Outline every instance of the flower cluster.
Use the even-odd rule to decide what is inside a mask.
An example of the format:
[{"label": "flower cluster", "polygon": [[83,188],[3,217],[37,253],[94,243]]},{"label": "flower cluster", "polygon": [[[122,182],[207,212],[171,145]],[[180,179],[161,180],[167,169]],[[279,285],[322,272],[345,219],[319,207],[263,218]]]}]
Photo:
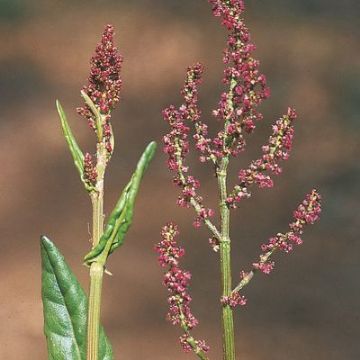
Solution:
[{"label": "flower cluster", "polygon": [[229,307],[234,308],[237,306],[242,306],[246,305],[247,301],[247,299],[243,296],[238,293],[239,292],[234,292],[229,296],[222,296],[220,301],[223,306],[231,306]]},{"label": "flower cluster", "polygon": [[198,341],[193,339],[190,334],[190,330],[194,328],[198,323],[198,321],[191,312],[190,307],[191,297],[188,292],[189,284],[191,277],[190,272],[182,270],[179,266],[179,260],[184,254],[184,249],[178,246],[175,239],[179,233],[177,225],[169,223],[162,228],[161,234],[162,240],[155,248],[158,255],[158,259],[160,266],[168,269],[165,274],[163,283],[168,290],[169,294],[168,301],[169,307],[169,311],[167,316],[170,322],[174,325],[179,324],[185,333],[180,337],[180,341],[185,351],[208,351],[208,347],[203,340]]},{"label": "flower cluster", "polygon": [[244,150],[245,144],[244,132],[251,133],[255,128],[255,123],[263,118],[262,114],[256,110],[257,106],[265,99],[269,97],[270,91],[266,84],[266,78],[259,70],[259,61],[253,58],[252,54],[256,49],[255,45],[251,42],[250,34],[241,16],[244,10],[244,2],[241,0],[208,0],[212,4],[213,14],[217,17],[221,17],[222,23],[227,29],[229,33],[227,41],[227,47],[224,52],[223,62],[226,65],[223,82],[229,86],[229,89],[221,94],[219,105],[217,109],[213,111],[214,116],[224,123],[224,129],[219,132],[213,141],[217,157],[222,157],[230,154],[236,156],[240,152]]},{"label": "flower cluster", "polygon": [[179,259],[184,256],[185,252],[183,248],[177,246],[175,239],[179,234],[177,225],[172,223],[168,223],[167,225],[162,228],[161,234],[162,240],[155,248],[155,249],[158,254],[158,262],[162,268],[169,267],[178,267],[179,263]]},{"label": "flower cluster", "polygon": [[189,353],[187,352],[193,351],[197,354],[201,353],[203,354],[208,352],[210,348],[209,347],[204,340],[196,340],[186,334],[183,334],[179,339],[184,352]]},{"label": "flower cluster", "polygon": [[184,112],[184,116],[193,123],[195,131],[193,137],[197,150],[201,153],[200,157],[200,161],[203,162],[213,157],[213,151],[210,145],[212,141],[208,136],[208,126],[200,120],[201,112],[198,107],[198,85],[201,83],[203,70],[202,64],[198,63],[187,69],[187,74],[185,83],[181,93],[183,95],[185,103],[180,109]]},{"label": "flower cluster", "polygon": [[[201,197],[196,194],[199,183],[193,176],[187,177],[183,174],[189,170],[184,164],[185,155],[189,152],[189,141],[190,123],[194,126],[195,133],[193,137],[196,147],[200,152],[200,161],[212,160],[217,167],[222,157],[230,155],[235,156],[246,147],[244,134],[253,132],[256,121],[262,119],[262,114],[257,111],[257,106],[270,95],[265,77],[259,70],[259,61],[251,56],[256,47],[251,41],[249,31],[241,17],[244,10],[244,2],[240,0],[209,0],[212,6],[214,15],[222,18],[222,23],[229,32],[227,46],[223,60],[226,65],[224,72],[224,83],[228,85],[228,90],[222,93],[218,108],[212,112],[224,125],[214,138],[208,137],[208,126],[200,120],[201,112],[198,107],[198,86],[201,82],[203,70],[202,65],[198,64],[188,68],[185,84],[181,93],[184,98],[184,104],[177,109],[172,105],[163,111],[164,119],[169,123],[171,130],[164,138],[164,152],[169,155],[168,165],[170,169],[179,173],[174,182],[182,188],[182,193],[178,200],[178,205],[188,207],[193,199],[198,205],[197,216],[193,225],[198,226],[205,218],[200,215],[199,208],[206,217],[211,216],[213,211],[203,207]],[[256,184],[261,188],[273,186],[273,181],[266,171],[276,174],[280,173],[279,161],[287,159],[291,148],[293,133],[293,122],[296,117],[295,111],[289,107],[287,114],[280,118],[273,126],[273,133],[267,145],[263,146],[263,156],[259,159],[252,162],[248,169],[239,170],[239,182],[230,193],[227,199],[227,205],[231,208],[236,208],[238,203],[241,199],[250,197],[249,185]]]},{"label": "flower cluster", "polygon": [[95,186],[96,185],[97,177],[98,174],[97,173],[96,168],[93,162],[93,158],[91,154],[87,153],[86,153],[84,157],[84,179],[87,183],[87,184],[91,186]]},{"label": "flower cluster", "polygon": [[321,197],[316,190],[312,190],[294,212],[294,221],[288,225],[290,230],[284,234],[279,232],[276,236],[270,238],[267,244],[263,244],[261,247],[262,252],[258,262],[253,263],[253,267],[255,270],[259,270],[266,274],[270,273],[274,267],[274,262],[269,260],[274,251],[278,249],[288,253],[293,250],[294,245],[301,245],[303,241],[302,241],[301,236],[306,225],[312,224],[318,220],[321,212]]},{"label": "flower cluster", "polygon": [[194,227],[199,227],[201,223],[213,215],[214,210],[206,208],[202,205],[202,197],[197,194],[200,184],[199,180],[188,174],[188,167],[184,165],[185,158],[189,150],[189,134],[190,128],[186,125],[186,121],[190,121],[194,124],[196,132],[194,136],[197,148],[201,153],[201,160],[207,156],[211,156],[211,150],[209,146],[209,139],[206,138],[207,132],[207,127],[199,120],[200,116],[200,112],[197,106],[197,86],[200,81],[202,69],[200,64],[196,64],[195,66],[189,67],[185,84],[181,93],[184,97],[184,103],[178,110],[173,106],[166,108],[163,112],[164,119],[170,126],[170,132],[163,137],[164,147],[164,151],[168,156],[168,168],[176,173],[173,182],[181,188],[181,195],[178,197],[177,204],[182,207],[190,207],[191,204],[196,208],[197,215],[194,222]]},{"label": "flower cluster", "polygon": [[[294,220],[290,225],[290,230],[284,234],[280,233],[270,239],[268,243],[261,246],[262,252],[258,261],[253,263],[250,272],[241,272],[239,284],[232,290],[230,265],[228,263],[230,256],[230,238],[229,219],[230,209],[236,208],[241,200],[251,196],[251,186],[256,185],[260,188],[269,188],[273,186],[272,176],[282,173],[281,161],[289,159],[294,135],[294,122],[297,117],[295,110],[291,108],[272,125],[272,133],[259,158],[251,162],[248,167],[239,171],[237,184],[232,191],[227,189],[228,166],[231,157],[235,157],[245,149],[247,136],[253,132],[258,121],[262,120],[263,116],[258,110],[259,105],[271,95],[265,77],[259,70],[260,62],[252,56],[256,46],[251,41],[249,31],[243,20],[244,0],[208,0],[211,5],[214,16],[221,18],[221,23],[228,30],[227,44],[223,58],[225,66],[223,81],[225,88],[220,97],[219,104],[212,114],[220,123],[220,129],[213,138],[209,136],[208,127],[201,119],[201,112],[198,106],[198,87],[202,80],[203,68],[200,63],[188,68],[184,87],[181,92],[184,100],[182,105],[178,108],[172,105],[163,111],[164,120],[169,124],[170,130],[163,138],[165,152],[168,156],[168,168],[175,173],[174,183],[180,187],[181,193],[177,201],[178,205],[184,207],[193,207],[196,213],[195,226],[205,223],[211,232],[210,245],[215,252],[220,251],[220,261],[223,265],[222,278],[225,290],[220,300],[223,307],[224,330],[227,317],[236,306],[245,306],[248,300],[242,295],[242,289],[251,281],[258,270],[268,275],[275,266],[270,256],[278,249],[288,252],[302,243],[301,236],[305,225],[314,223],[319,217],[321,211],[320,196],[315,189],[310,193],[294,213]],[[186,291],[191,275],[178,267],[178,261],[184,251],[176,245],[174,238],[177,234],[177,228],[170,224],[162,232],[163,240],[157,247],[160,265],[169,267],[164,282],[170,293],[169,301],[170,311],[168,316],[173,324],[180,324],[185,332],[180,339],[185,351],[199,349],[205,351],[205,344],[194,340],[187,331],[198,323],[187,307],[191,298]],[[190,128],[194,128],[192,138],[195,143],[195,147],[200,153],[200,162],[212,161],[218,180],[220,199],[220,230],[209,218],[214,215],[214,211],[203,206],[203,198],[197,194],[201,183],[191,175],[185,162],[190,146]],[[232,347],[225,342],[223,356],[231,358]],[[208,358],[199,356],[202,360]]]},{"label": "flower cluster", "polygon": [[[111,141],[112,133],[110,122],[110,112],[120,100],[120,92],[122,81],[120,78],[120,72],[123,60],[113,42],[114,33],[114,29],[112,25],[107,25],[102,36],[101,42],[97,45],[95,53],[90,62],[91,67],[87,85],[82,89],[89,97],[95,106],[101,118],[101,122],[103,138],[108,153],[111,154],[113,150]],[[87,118],[90,127],[96,130],[97,126],[97,116],[88,104],[77,109],[79,114]]]},{"label": "flower cluster", "polygon": [[279,161],[288,159],[291,151],[294,132],[293,123],[297,116],[295,111],[289,107],[287,114],[281,117],[272,127],[273,132],[269,139],[268,144],[263,146],[262,149],[263,154],[262,157],[251,162],[249,168],[240,170],[238,175],[240,182],[234,189],[229,196],[227,200],[228,207],[236,208],[239,201],[252,195],[249,190],[250,185],[256,184],[261,188],[269,188],[273,186],[273,180],[265,173],[268,171],[276,175],[280,174],[283,171],[279,165]]}]

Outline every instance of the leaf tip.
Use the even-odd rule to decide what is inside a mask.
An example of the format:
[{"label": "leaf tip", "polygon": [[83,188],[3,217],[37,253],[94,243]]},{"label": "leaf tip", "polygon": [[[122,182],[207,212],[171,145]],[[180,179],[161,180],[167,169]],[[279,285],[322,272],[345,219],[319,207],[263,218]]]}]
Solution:
[{"label": "leaf tip", "polygon": [[149,148],[153,149],[151,150],[156,150],[157,146],[157,145],[156,141],[151,141],[148,146],[149,146]]},{"label": "leaf tip", "polygon": [[52,246],[54,245],[50,239],[45,235],[41,235],[40,238],[40,245],[45,248],[50,247],[48,246]]},{"label": "leaf tip", "polygon": [[146,153],[147,152],[150,159],[152,159],[156,151],[157,147],[157,143],[155,141],[151,141],[148,145],[146,149]]},{"label": "leaf tip", "polygon": [[55,102],[57,108],[59,112],[62,111],[62,106],[59,100],[57,98]]}]

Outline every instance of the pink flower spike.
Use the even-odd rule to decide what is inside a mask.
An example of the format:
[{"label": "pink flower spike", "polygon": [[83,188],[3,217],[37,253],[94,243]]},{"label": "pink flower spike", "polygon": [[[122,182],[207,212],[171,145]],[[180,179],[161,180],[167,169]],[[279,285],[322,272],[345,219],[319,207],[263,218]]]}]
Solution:
[{"label": "pink flower spike", "polygon": [[242,16],[244,9],[244,1],[233,1],[208,0],[212,5],[214,15],[221,18],[223,24],[229,32],[227,43],[227,47],[224,52],[223,62],[227,66],[224,71],[223,83],[229,85],[229,88],[221,94],[219,104],[217,109],[213,111],[215,117],[226,124],[226,131],[221,130],[213,140],[213,145],[216,149],[216,156],[220,158],[229,154],[236,157],[245,147],[244,133],[251,133],[255,128],[255,123],[263,118],[262,114],[256,110],[260,103],[269,96],[270,92],[266,84],[266,77],[259,70],[259,61],[253,58],[252,54],[255,50],[255,45],[251,41],[249,30],[244,23]]},{"label": "pink flower spike", "polygon": [[[88,95],[102,116],[103,134],[107,151],[110,155],[113,149],[111,143],[112,133],[110,123],[110,114],[120,100],[120,92],[122,84],[120,77],[120,73],[123,60],[113,42],[114,32],[114,27],[111,25],[107,25],[103,33],[100,43],[97,45],[95,53],[91,59],[90,64],[90,75],[88,79],[88,84],[83,87],[83,91]],[[88,120],[89,126],[95,130],[96,124],[95,115],[88,105],[77,109],[77,112]]]},{"label": "pink flower spike", "polygon": [[194,341],[189,341],[190,336],[189,331],[198,325],[198,320],[195,318],[190,309],[190,303],[192,299],[188,291],[191,278],[191,273],[180,268],[179,260],[185,253],[184,249],[177,245],[176,238],[179,234],[178,228],[176,224],[170,222],[162,228],[161,234],[162,240],[154,247],[158,255],[158,260],[161,267],[166,268],[163,283],[167,289],[169,294],[168,298],[169,310],[166,318],[174,325],[180,325],[184,332],[180,338],[180,342],[185,352],[192,351],[190,350],[207,352],[209,348],[202,339],[198,341],[191,338]]},{"label": "pink flower spike", "polygon": [[236,208],[235,202],[238,202],[244,198],[248,198],[251,194],[248,189],[254,184],[258,185],[259,188],[270,188],[274,186],[273,180],[267,172],[273,173],[275,175],[281,174],[282,170],[279,164],[281,160],[288,160],[292,146],[292,142],[294,134],[293,122],[296,118],[295,110],[289,108],[286,115],[283,115],[272,127],[273,132],[269,139],[267,144],[262,146],[262,157],[251,162],[250,166],[246,169],[241,169],[238,174],[240,182],[231,193],[229,197],[232,201],[228,203],[229,207]]},{"label": "pink flower spike", "polygon": [[286,253],[288,253],[292,251],[295,245],[301,245],[303,242],[301,236],[304,230],[305,225],[312,224],[319,219],[321,211],[321,197],[316,190],[312,190],[305,198],[294,212],[294,221],[289,224],[290,230],[284,234],[283,233],[279,233],[269,239],[268,244],[261,244],[261,254],[258,262],[253,263],[253,269],[262,271],[263,273],[268,274],[274,269],[274,262],[270,261],[270,258],[274,251],[278,249]]}]

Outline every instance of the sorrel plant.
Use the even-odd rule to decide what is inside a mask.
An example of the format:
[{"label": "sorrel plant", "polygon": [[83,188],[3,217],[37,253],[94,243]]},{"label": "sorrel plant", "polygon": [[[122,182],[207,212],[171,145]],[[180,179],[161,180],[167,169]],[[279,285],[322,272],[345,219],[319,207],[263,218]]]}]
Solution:
[{"label": "sorrel plant", "polygon": [[[247,300],[243,293],[245,287],[253,278],[256,272],[270,273],[274,267],[273,254],[278,251],[291,252],[296,245],[302,244],[301,236],[306,225],[315,223],[321,213],[320,196],[316,190],[310,191],[294,212],[288,229],[271,237],[261,248],[260,256],[245,270],[241,271],[237,284],[233,286],[231,264],[230,211],[237,208],[243,200],[251,198],[251,187],[268,188],[273,186],[272,175],[277,175],[281,173],[280,161],[288,159],[292,145],[294,130],[294,123],[297,117],[295,110],[291,108],[272,125],[272,132],[267,143],[262,148],[262,156],[251,162],[247,168],[239,170],[237,184],[230,190],[228,186],[228,167],[230,162],[245,150],[247,138],[255,129],[257,122],[263,118],[257,107],[270,95],[265,76],[259,71],[259,61],[252,56],[255,48],[243,19],[244,5],[243,0],[209,0],[214,16],[219,17],[228,34],[223,60],[225,67],[223,80],[225,89],[213,114],[221,128],[212,139],[208,134],[208,125],[201,120],[201,113],[198,107],[198,87],[201,81],[203,68],[199,63],[188,68],[184,87],[181,92],[184,102],[180,107],[171,106],[163,111],[164,118],[170,127],[170,132],[163,137],[164,151],[168,156],[168,168],[175,173],[174,182],[181,190],[177,202],[179,206],[194,209],[196,216],[194,222],[195,227],[205,224],[210,233],[210,244],[213,250],[218,252],[222,293],[219,297],[219,303],[222,309],[223,360],[236,360],[235,349],[233,314],[236,307],[246,305]],[[160,265],[165,268],[164,283],[168,290],[168,302],[169,306],[168,319],[175,325],[180,325],[183,333],[180,338],[180,342],[185,352],[192,351],[201,359],[208,359],[209,346],[202,340],[196,340],[190,331],[199,323],[190,310],[189,284],[192,275],[181,268],[180,260],[185,250],[177,244],[178,226],[169,222],[161,231],[162,239],[156,248]],[[217,225],[213,219],[216,212],[204,205],[202,197],[199,193],[200,183],[189,171],[186,158],[190,150],[190,129],[194,130],[192,136],[201,162],[210,164],[214,170],[218,186],[219,199],[218,208],[219,220]]]},{"label": "sorrel plant", "polygon": [[91,68],[88,84],[83,87],[81,94],[85,104],[76,111],[85,118],[96,136],[96,149],[94,155],[82,152],[73,135],[62,107],[57,100],[57,107],[65,138],[85,189],[90,196],[92,207],[92,249],[84,258],[84,264],[90,268],[90,289],[88,297],[56,247],[47,237],[43,236],[41,240],[42,268],[42,295],[44,311],[44,325],[49,359],[58,360],[109,360],[113,359],[111,346],[100,325],[100,313],[103,276],[108,256],[123,244],[125,236],[131,224],[135,199],[144,173],[155,152],[156,144],[152,141],[145,149],[130,180],[122,192],[104,228],[104,178],[106,169],[114,149],[114,136],[110,120],[112,111],[119,101],[122,82],[120,78],[122,59],[113,43],[114,28],[107,24],[100,43],[97,45],[95,54],[91,59]]}]

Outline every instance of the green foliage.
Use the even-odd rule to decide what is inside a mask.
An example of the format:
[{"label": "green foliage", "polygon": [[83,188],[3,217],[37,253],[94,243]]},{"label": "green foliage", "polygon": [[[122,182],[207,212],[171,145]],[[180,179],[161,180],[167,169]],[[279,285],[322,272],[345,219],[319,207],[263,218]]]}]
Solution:
[{"label": "green foliage", "polygon": [[143,175],[154,155],[156,150],[156,142],[151,142],[147,146],[138,163],[136,169],[131,178],[131,179],[124,189],[114,209],[111,214],[103,234],[98,245],[89,253],[85,256],[84,261],[89,266],[92,262],[97,261],[104,265],[108,256],[117,248],[123,244],[125,236],[132,222],[135,201]]},{"label": "green foliage", "polygon": [[101,142],[103,138],[103,137],[102,116],[99,110],[92,100],[91,99],[86,93],[86,92],[82,90],[81,95],[93,114],[95,118],[96,132],[98,137],[98,141]]},{"label": "green foliage", "polygon": [[63,132],[70,151],[73,158],[74,163],[79,173],[81,179],[84,184],[85,188],[90,192],[94,188],[87,183],[84,178],[84,157],[83,153],[78,145],[69,125],[67,119],[66,115],[59,101],[57,99],[56,104],[57,108],[60,119]]},{"label": "green foliage", "polygon": [[[48,360],[86,360],[87,323],[88,303],[87,296],[71,270],[66,263],[63,256],[51,241],[47,237],[43,236],[41,240],[42,274],[42,295],[44,315],[44,331],[47,339],[48,355]],[[112,360],[112,348],[102,328],[100,331],[99,360]]]}]

